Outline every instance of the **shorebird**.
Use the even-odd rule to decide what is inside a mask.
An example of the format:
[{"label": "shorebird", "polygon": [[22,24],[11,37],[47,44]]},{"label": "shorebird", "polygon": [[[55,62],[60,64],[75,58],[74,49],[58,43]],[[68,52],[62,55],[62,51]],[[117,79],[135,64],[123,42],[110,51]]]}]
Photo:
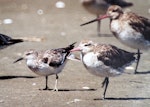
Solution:
[{"label": "shorebird", "polygon": [[[81,0],[81,3],[84,8],[89,12],[97,16],[97,18],[102,14],[104,14],[107,10],[110,5],[118,5],[122,7],[128,7],[133,5],[133,3],[124,1],[125,0]],[[100,34],[100,26],[101,22],[99,19],[97,26],[97,32],[99,36]]]},{"label": "shorebird", "polygon": [[137,70],[139,64],[140,56],[140,50],[149,50],[150,48],[150,19],[148,19],[144,17],[138,15],[132,12],[123,12],[122,8],[119,6],[115,5],[108,7],[107,14],[105,15],[103,15],[98,18],[83,24],[81,25],[85,25],[90,23],[93,22],[106,18],[110,18],[110,29],[111,31],[118,40],[125,45],[132,48],[137,49],[138,53],[137,59],[137,63],[135,69],[135,74],[138,73]]},{"label": "shorebird", "polygon": [[2,49],[14,44],[19,43],[24,41],[21,39],[13,39],[10,37],[3,34],[0,34],[0,49]]},{"label": "shorebird", "polygon": [[48,85],[48,76],[51,75],[56,75],[56,79],[55,84],[54,91],[58,91],[57,85],[58,79],[58,73],[60,73],[63,69],[67,61],[68,60],[66,60],[70,53],[70,50],[74,48],[74,45],[75,43],[72,44],[68,46],[69,47],[54,49],[44,51],[40,51],[38,52],[34,50],[30,50],[24,53],[24,56],[20,58],[13,62],[15,63],[21,60],[25,59],[26,61],[26,63],[29,69],[38,75],[45,76],[46,80],[46,87],[42,90],[49,90],[47,83]]},{"label": "shorebird", "polygon": [[137,53],[131,53],[124,50],[118,48],[112,45],[102,44],[92,42],[94,41],[86,40],[85,40],[80,42],[79,46],[71,50],[71,52],[78,51],[82,52],[81,53],[81,59],[85,68],[92,74],[97,76],[104,77],[105,77],[104,81],[102,83],[102,87],[106,86],[105,87],[103,95],[103,99],[105,99],[105,96],[106,92],[109,82],[109,77],[114,77],[120,75],[124,72],[125,67],[129,66],[131,64],[135,61],[135,57],[133,56]]}]

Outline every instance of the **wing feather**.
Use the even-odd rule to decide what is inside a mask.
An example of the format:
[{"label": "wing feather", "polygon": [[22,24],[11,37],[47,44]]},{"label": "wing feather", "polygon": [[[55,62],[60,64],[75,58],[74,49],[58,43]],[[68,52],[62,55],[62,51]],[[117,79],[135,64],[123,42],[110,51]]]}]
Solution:
[{"label": "wing feather", "polygon": [[104,45],[98,45],[97,49],[98,48],[100,47],[101,49],[98,53],[98,60],[101,60],[105,65],[110,66],[113,68],[118,69],[116,68],[122,67],[127,64],[135,60],[134,53],[131,53],[120,49],[114,46],[110,45],[106,45],[102,44]]}]

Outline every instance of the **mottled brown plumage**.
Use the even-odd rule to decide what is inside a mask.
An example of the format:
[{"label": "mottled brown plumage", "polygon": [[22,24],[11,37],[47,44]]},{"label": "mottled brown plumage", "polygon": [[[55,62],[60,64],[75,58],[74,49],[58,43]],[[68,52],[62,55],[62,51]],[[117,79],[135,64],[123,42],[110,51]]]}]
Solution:
[{"label": "mottled brown plumage", "polygon": [[99,44],[95,47],[94,52],[95,50],[98,54],[99,53],[97,57],[99,61],[100,59],[105,65],[110,66],[115,69],[120,68],[128,64],[132,61],[135,60],[135,56],[134,58],[135,53],[131,53],[124,50],[123,50],[111,45],[101,44]]},{"label": "mottled brown plumage", "polygon": [[85,41],[81,41],[78,47],[77,47],[70,51],[80,51],[81,53],[81,57],[83,64],[85,67],[91,74],[102,77],[105,77],[105,79],[102,83],[102,87],[106,86],[103,94],[103,98],[105,99],[105,96],[107,88],[109,81],[109,77],[112,77],[120,75],[124,72],[125,67],[130,65],[131,64],[135,61],[135,56],[134,58],[135,53],[131,53],[124,50],[118,48],[112,45],[103,44],[95,43],[89,40],[83,40]]},{"label": "mottled brown plumage", "polygon": [[74,45],[76,42],[72,44],[67,47],[63,48],[53,49],[45,51],[43,58],[43,60],[44,62],[49,64],[49,66],[54,67],[58,67],[62,65],[66,59],[69,54],[70,54],[70,50],[74,48]]},{"label": "mottled brown plumage", "polygon": [[[128,7],[134,5],[130,2],[126,2],[125,0],[81,0],[81,3],[84,8],[89,12],[97,16],[97,18],[101,15],[105,13],[110,5],[118,5],[124,8],[124,7]],[[97,28],[98,36],[100,33],[100,21],[99,19]]]},{"label": "mottled brown plumage", "polygon": [[[115,36],[119,36],[117,32],[116,34],[116,31],[114,31],[112,26],[114,26],[111,23],[116,22],[114,21],[118,21],[118,22],[120,25],[120,29],[124,30],[128,28],[125,28],[125,25],[129,24],[127,25],[130,26],[135,32],[140,33],[141,33],[142,36],[143,34],[144,39],[149,41],[150,43],[150,19],[146,18],[142,16],[140,16],[132,12],[123,12],[122,8],[118,6],[114,5],[112,6],[110,6],[107,11],[107,14],[110,18],[111,19],[110,26],[112,32],[114,32]],[[137,34],[133,35],[133,36],[137,36],[135,35]]]},{"label": "mottled brown plumage", "polygon": [[126,19],[130,19],[130,22],[129,23],[134,30],[140,33],[145,37],[143,38],[149,41],[150,41],[150,19],[148,19],[144,17],[136,15],[135,13],[130,12],[127,14],[128,18]]},{"label": "mottled brown plumage", "polygon": [[61,72],[65,65],[67,61],[66,60],[67,56],[70,54],[70,50],[74,48],[74,45],[75,43],[72,44],[64,48],[53,49],[44,51],[40,51],[30,50],[24,53],[24,56],[13,62],[15,63],[23,59],[26,59],[26,62],[29,69],[35,73],[42,76],[45,76],[46,80],[46,88],[45,86],[44,90],[48,90],[49,89],[47,83],[48,85],[48,76],[51,75],[56,75],[56,80],[54,90],[57,91],[58,91],[57,86],[58,75],[57,74]]},{"label": "mottled brown plumage", "polygon": [[110,18],[110,29],[111,31],[118,40],[125,45],[134,49],[137,49],[138,56],[137,57],[137,63],[135,69],[135,73],[138,73],[137,70],[140,58],[140,50],[150,50],[150,19],[146,18],[142,16],[140,16],[132,12],[124,12],[122,8],[120,6],[114,5],[108,8],[106,15],[103,15],[96,19],[90,21],[83,24],[81,25],[84,25],[92,23],[96,21],[102,20],[102,19],[106,18]]},{"label": "mottled brown plumage", "polygon": [[107,16],[109,16],[110,20],[110,28],[115,37],[121,42],[126,45],[130,47],[138,50],[137,62],[135,70],[135,73],[137,73],[137,70],[140,58],[140,50],[149,50],[150,48],[150,19],[146,18],[142,16],[140,16],[132,12],[123,12],[122,8],[118,6],[115,5],[110,7],[109,8],[107,11]]}]

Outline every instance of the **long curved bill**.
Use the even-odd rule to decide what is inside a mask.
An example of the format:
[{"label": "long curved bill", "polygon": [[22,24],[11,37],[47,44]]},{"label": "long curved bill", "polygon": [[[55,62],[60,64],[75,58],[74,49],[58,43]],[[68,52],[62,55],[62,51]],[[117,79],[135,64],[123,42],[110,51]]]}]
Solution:
[{"label": "long curved bill", "polygon": [[109,16],[107,15],[101,15],[100,17],[90,21],[82,24],[79,26],[83,26],[97,21],[107,18],[109,18]]},{"label": "long curved bill", "polygon": [[15,63],[24,59],[22,56],[21,58],[20,58],[13,62],[14,63]]}]

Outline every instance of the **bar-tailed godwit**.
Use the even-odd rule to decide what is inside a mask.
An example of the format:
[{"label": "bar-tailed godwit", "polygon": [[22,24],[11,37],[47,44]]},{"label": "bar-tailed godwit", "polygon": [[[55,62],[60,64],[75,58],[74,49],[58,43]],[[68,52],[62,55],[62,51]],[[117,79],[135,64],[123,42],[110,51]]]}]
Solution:
[{"label": "bar-tailed godwit", "polygon": [[[81,3],[84,8],[89,12],[97,16],[97,18],[102,14],[106,13],[107,10],[110,5],[118,5],[124,8],[124,7],[128,7],[134,5],[130,2],[126,2],[125,0],[81,0]],[[97,26],[97,32],[99,36],[100,34],[100,25],[101,21],[99,19]]]},{"label": "bar-tailed godwit", "polygon": [[71,52],[78,51],[82,52],[81,53],[81,59],[85,67],[91,74],[102,77],[105,77],[104,81],[102,83],[102,87],[106,86],[105,87],[103,95],[103,99],[105,99],[105,96],[106,92],[109,82],[109,77],[114,77],[119,75],[123,73],[125,68],[126,67],[133,63],[135,60],[135,56],[134,58],[135,53],[131,53],[124,50],[118,48],[112,45],[102,44],[94,43],[93,41],[87,40],[85,40],[80,42],[79,46],[71,50]]}]

